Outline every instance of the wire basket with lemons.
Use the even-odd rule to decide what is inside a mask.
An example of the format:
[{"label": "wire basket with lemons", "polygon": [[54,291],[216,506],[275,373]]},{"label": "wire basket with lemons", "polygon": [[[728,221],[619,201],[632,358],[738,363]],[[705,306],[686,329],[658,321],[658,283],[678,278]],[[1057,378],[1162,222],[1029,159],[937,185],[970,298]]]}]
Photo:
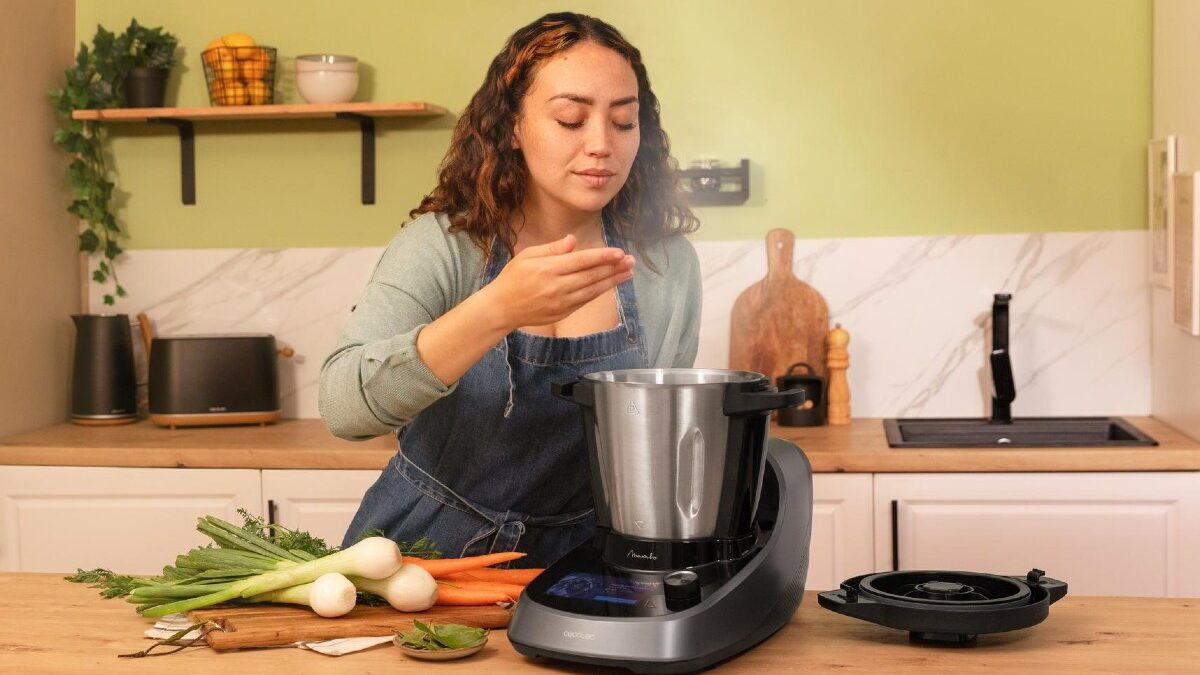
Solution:
[{"label": "wire basket with lemons", "polygon": [[201,57],[211,104],[219,106],[248,105],[262,105],[274,103],[274,90],[276,66],[276,48],[258,45],[252,37],[243,33],[230,33],[210,42],[202,52]]}]

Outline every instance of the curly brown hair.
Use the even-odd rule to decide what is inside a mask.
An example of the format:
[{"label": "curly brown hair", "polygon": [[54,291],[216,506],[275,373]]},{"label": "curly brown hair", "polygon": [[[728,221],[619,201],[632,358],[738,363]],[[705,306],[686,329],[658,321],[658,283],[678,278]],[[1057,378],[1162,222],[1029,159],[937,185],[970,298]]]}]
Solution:
[{"label": "curly brown hair", "polygon": [[699,221],[680,199],[675,161],[670,157],[669,140],[661,125],[659,103],[652,89],[640,53],[613,26],[590,16],[563,12],[547,14],[516,31],[490,65],[484,82],[458,120],[449,149],[439,169],[439,184],[410,214],[410,218],[426,212],[448,213],[453,232],[466,231],[474,243],[484,249],[493,236],[501,238],[511,254],[517,237],[508,217],[523,203],[529,174],[520,150],[514,147],[513,129],[523,99],[541,62],[586,40],[614,50],[629,62],[638,85],[640,145],[625,185],[603,209],[603,216],[644,256],[646,247],[673,235],[694,232]]}]

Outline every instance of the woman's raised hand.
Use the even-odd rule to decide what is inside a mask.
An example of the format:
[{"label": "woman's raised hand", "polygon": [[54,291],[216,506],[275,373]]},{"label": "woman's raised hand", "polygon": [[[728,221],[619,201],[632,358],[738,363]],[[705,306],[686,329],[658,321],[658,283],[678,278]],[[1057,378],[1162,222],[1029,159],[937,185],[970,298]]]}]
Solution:
[{"label": "woman's raised hand", "polygon": [[497,303],[512,329],[524,326],[541,326],[559,321],[600,295],[633,276],[634,258],[619,248],[604,247],[576,250],[577,241],[572,234],[544,245],[528,247],[513,257],[488,287],[492,300]]},{"label": "woman's raised hand", "polygon": [[558,321],[593,299],[631,277],[635,260],[619,248],[595,248],[576,251],[577,242],[572,235],[550,243],[525,249],[512,258],[492,282],[424,327],[417,335],[416,351],[430,371],[447,387],[455,382],[508,333],[523,326],[540,326]]}]

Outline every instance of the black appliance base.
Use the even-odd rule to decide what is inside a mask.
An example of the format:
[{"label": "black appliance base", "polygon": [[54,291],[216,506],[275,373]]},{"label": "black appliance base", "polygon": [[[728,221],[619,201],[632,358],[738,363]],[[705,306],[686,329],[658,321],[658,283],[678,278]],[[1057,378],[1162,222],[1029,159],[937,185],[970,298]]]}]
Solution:
[{"label": "black appliance base", "polygon": [[[741,558],[704,564],[682,572],[633,570],[604,561],[603,542],[594,540],[578,547],[531,582],[518,603],[508,629],[508,639],[517,651],[528,656],[629,669],[637,673],[669,674],[695,671],[729,659],[763,641],[789,622],[802,599],[807,571],[812,508],[811,467],[800,449],[784,440],[768,440],[767,465],[755,521],[761,533],[756,548]],[[681,602],[667,582],[679,573],[694,577],[696,586]]]}]

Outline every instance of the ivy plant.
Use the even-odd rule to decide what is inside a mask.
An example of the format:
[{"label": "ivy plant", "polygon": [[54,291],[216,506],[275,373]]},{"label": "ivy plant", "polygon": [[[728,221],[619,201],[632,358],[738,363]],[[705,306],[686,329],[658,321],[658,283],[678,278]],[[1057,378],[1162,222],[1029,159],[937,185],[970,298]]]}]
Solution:
[{"label": "ivy plant", "polygon": [[67,181],[75,196],[67,211],[81,219],[85,225],[79,235],[79,251],[101,258],[91,274],[93,281],[106,285],[112,283],[112,292],[104,294],[105,305],[113,305],[116,297],[127,296],[117,277],[114,260],[123,250],[117,240],[124,234],[113,212],[112,199],[114,184],[108,180],[103,148],[103,128],[98,121],[72,119],[74,110],[114,108],[124,106],[124,81],[132,69],[139,66],[171,68],[175,63],[176,38],[160,28],[145,28],[134,19],[123,34],[117,35],[98,25],[91,47],[81,43],[73,66],[65,70],[65,86],[49,93],[64,124],[53,133],[53,142],[72,157],[67,173]]}]

